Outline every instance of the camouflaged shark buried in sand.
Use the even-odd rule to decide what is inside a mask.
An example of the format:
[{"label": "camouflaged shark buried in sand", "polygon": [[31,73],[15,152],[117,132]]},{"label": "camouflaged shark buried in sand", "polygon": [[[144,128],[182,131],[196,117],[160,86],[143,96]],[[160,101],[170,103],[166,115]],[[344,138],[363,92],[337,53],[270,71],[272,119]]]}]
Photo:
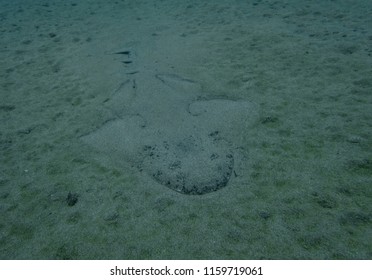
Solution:
[{"label": "camouflaged shark buried in sand", "polygon": [[249,134],[249,129],[258,119],[258,112],[257,105],[241,100],[236,101],[225,99],[202,99],[203,95],[199,83],[174,75],[152,75],[141,79],[129,80],[122,84],[109,100],[104,105],[113,112],[114,118],[95,131],[82,137],[83,141],[111,157],[132,162],[159,183],[171,189],[184,194],[192,194],[199,195],[219,190],[227,185],[234,171],[239,146],[245,135]]}]

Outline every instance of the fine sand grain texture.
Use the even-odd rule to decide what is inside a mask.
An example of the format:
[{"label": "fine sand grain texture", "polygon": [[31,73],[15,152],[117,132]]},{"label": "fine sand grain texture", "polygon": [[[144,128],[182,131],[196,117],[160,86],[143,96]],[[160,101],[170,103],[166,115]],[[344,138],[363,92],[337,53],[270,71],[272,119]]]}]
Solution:
[{"label": "fine sand grain texture", "polygon": [[300,0],[270,1],[122,0],[52,1],[0,0],[0,259],[372,259],[372,105],[372,2],[365,0],[304,1]]}]

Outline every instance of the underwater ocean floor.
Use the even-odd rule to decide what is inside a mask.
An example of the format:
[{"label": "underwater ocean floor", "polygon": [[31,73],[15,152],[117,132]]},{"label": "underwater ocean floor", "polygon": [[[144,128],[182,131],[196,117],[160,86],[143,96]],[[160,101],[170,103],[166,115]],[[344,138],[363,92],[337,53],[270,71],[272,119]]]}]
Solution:
[{"label": "underwater ocean floor", "polygon": [[128,0],[52,1],[0,0],[0,259],[372,259],[372,42],[371,1],[260,1],[174,1]]}]

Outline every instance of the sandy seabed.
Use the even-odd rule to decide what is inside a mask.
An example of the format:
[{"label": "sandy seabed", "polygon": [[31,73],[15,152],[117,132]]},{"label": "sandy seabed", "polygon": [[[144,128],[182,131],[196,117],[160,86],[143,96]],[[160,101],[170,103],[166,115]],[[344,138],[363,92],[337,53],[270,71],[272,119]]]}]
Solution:
[{"label": "sandy seabed", "polygon": [[[126,0],[48,1],[0,0],[0,259],[372,259],[372,32],[372,2],[367,0],[304,1],[290,0],[285,1],[257,0],[248,1]],[[187,195],[166,187],[135,163],[124,157],[117,157],[89,145],[81,139],[97,131],[110,121],[120,118],[115,112],[115,96],[127,82],[158,105],[168,100],[147,80],[161,74],[174,75],[200,84],[200,100],[224,99],[256,103],[260,117],[239,135],[239,146],[234,148],[238,161],[225,187],[202,195]]]}]

